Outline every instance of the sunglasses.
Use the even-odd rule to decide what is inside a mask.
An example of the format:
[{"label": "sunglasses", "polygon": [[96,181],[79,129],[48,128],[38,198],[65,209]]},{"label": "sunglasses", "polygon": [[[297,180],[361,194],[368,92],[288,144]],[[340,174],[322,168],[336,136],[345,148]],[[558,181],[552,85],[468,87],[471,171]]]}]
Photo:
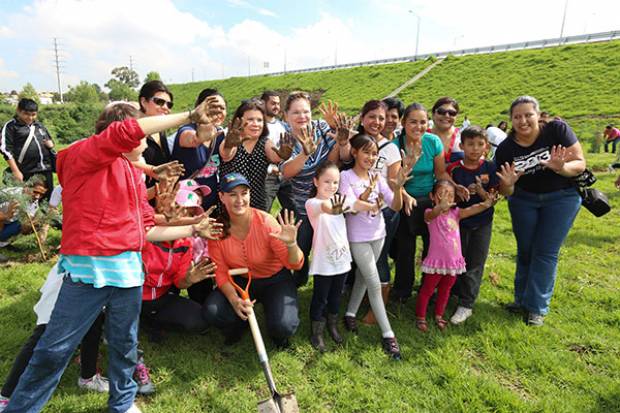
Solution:
[{"label": "sunglasses", "polygon": [[164,99],[158,97],[155,97],[151,98],[152,102],[156,104],[157,106],[162,107],[165,105],[166,105],[168,109],[172,109],[173,107],[173,103],[172,101],[168,101]]},{"label": "sunglasses", "polygon": [[456,117],[458,113],[457,111],[452,109],[447,109],[439,108],[435,111],[440,115],[448,115],[452,117]]}]

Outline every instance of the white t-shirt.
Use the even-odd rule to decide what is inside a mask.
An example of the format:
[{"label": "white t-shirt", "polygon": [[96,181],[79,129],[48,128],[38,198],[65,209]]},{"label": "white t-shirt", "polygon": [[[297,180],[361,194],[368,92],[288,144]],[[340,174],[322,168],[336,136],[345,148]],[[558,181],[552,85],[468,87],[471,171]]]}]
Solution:
[{"label": "white t-shirt", "polygon": [[[267,126],[269,131],[268,139],[272,142],[275,147],[278,148],[280,141],[281,135],[286,132],[283,122],[276,118],[274,118],[272,122],[267,122]],[[274,164],[270,164],[268,167],[268,174],[272,173],[273,170],[278,170],[278,166]]]},{"label": "white t-shirt", "polygon": [[487,157],[489,159],[493,159],[494,155],[496,149],[502,141],[506,139],[507,135],[504,131],[497,127],[491,126],[487,129],[487,136],[491,147],[489,153]]},{"label": "white t-shirt", "polygon": [[49,204],[50,207],[57,208],[60,204],[62,201],[62,187],[63,186],[59,185],[55,187],[54,188],[50,197]]},{"label": "white t-shirt", "polygon": [[[311,198],[306,201],[305,205],[308,217],[314,231],[312,247],[312,257],[309,270],[309,274],[326,276],[331,275],[338,275],[350,271],[352,258],[347,237],[346,222],[343,214],[335,215],[324,213],[321,208],[322,200],[315,198]],[[356,200],[347,198],[345,201],[345,207],[352,207]]]},{"label": "white t-shirt", "polygon": [[397,162],[401,162],[401,155],[399,149],[397,145],[389,141],[384,137],[377,142],[380,149],[376,164],[372,169],[372,173],[379,173],[388,182],[388,168]]},{"label": "white t-shirt", "polygon": [[50,270],[44,285],[40,288],[41,296],[33,309],[37,316],[37,325],[48,324],[52,312],[55,306],[63,281],[63,274],[58,274],[58,263],[56,263]]}]

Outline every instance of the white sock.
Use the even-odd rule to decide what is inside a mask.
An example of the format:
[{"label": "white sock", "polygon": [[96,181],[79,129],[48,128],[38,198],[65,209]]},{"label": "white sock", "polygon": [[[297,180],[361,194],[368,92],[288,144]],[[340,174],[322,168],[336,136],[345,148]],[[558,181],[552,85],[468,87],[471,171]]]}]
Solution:
[{"label": "white sock", "polygon": [[391,330],[387,332],[382,334],[382,337],[385,338],[394,338],[395,336],[394,332]]}]

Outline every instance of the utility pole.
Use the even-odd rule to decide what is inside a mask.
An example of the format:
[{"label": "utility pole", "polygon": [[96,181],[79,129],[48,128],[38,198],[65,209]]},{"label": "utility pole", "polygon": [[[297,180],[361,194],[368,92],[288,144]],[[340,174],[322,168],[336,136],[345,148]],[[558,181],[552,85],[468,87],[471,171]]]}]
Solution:
[{"label": "utility pole", "polygon": [[64,102],[61,85],[60,72],[61,66],[60,68],[60,63],[58,49],[58,45],[57,38],[53,38],[54,44],[55,65],[57,78],[58,91],[60,98],[60,102],[64,104]]},{"label": "utility pole", "polygon": [[192,68],[191,71],[191,81],[194,82],[194,68]]},{"label": "utility pole", "polygon": [[562,39],[564,31],[566,16],[567,12],[568,0],[566,0],[565,3],[564,9],[562,22],[560,36],[560,43],[562,43]]},{"label": "utility pole", "polygon": [[129,69],[132,70],[133,70],[133,58],[130,54],[129,59]]}]

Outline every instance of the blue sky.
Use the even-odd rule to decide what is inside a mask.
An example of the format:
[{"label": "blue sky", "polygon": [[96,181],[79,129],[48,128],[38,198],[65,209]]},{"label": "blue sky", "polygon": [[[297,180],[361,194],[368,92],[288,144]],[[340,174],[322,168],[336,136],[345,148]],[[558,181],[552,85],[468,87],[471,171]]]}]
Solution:
[{"label": "blue sky", "polygon": [[[141,80],[149,70],[159,71],[165,83],[191,82],[193,72],[195,80],[247,75],[249,69],[252,74],[283,70],[284,64],[290,69],[410,55],[414,54],[418,16],[420,20],[419,52],[423,53],[546,38],[559,36],[565,0],[460,1],[384,0],[282,1],[216,0],[0,0],[0,91],[18,90],[29,81],[39,90],[57,90],[53,64],[52,39],[58,36],[63,64],[62,80],[63,90],[81,80],[103,84],[109,79],[111,68],[129,64],[130,55]],[[608,0],[569,0],[564,34],[569,35],[620,29],[620,2]]]}]

